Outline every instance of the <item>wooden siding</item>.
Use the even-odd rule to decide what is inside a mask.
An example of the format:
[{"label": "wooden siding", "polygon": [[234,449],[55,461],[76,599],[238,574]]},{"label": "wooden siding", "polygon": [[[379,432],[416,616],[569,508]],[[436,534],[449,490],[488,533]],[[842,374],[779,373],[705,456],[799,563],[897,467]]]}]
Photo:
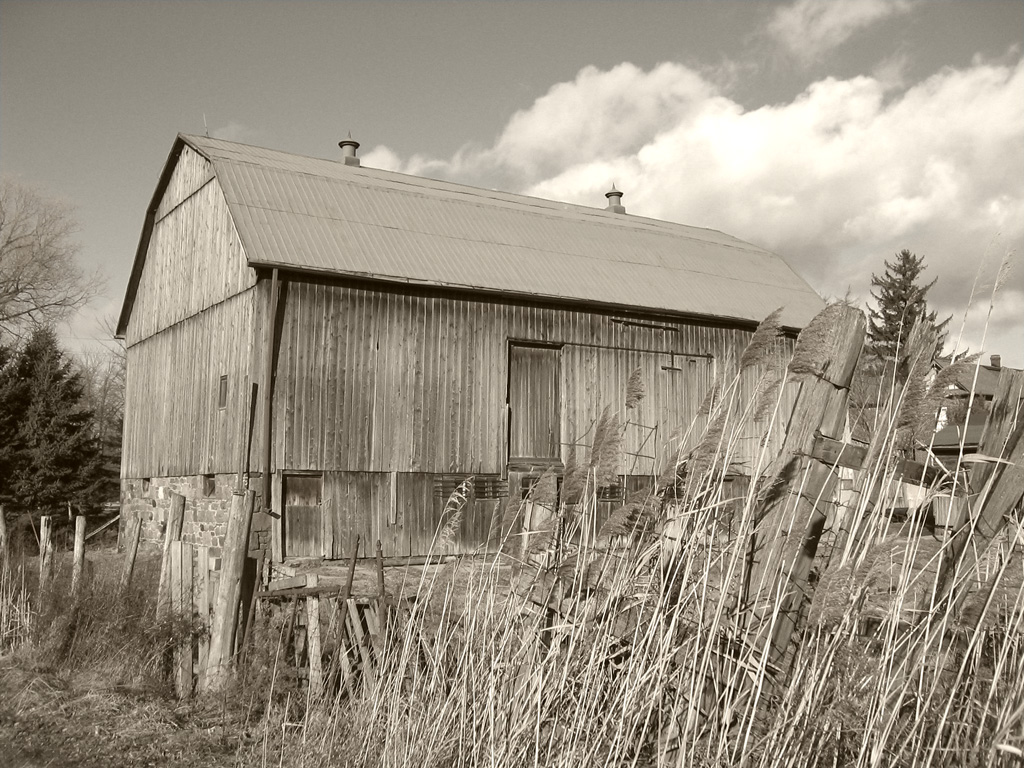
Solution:
[{"label": "wooden siding", "polygon": [[[622,475],[649,475],[660,470],[663,465],[659,460],[666,449],[678,447],[713,381],[715,361],[709,357],[642,350],[613,349],[587,345],[567,344],[563,349],[563,389],[566,402],[563,414],[563,433],[567,441],[574,444],[582,458],[593,439],[595,425],[607,405],[624,427]],[[645,395],[631,410],[625,408],[625,394],[629,378],[636,369],[640,370]]]},{"label": "wooden siding", "polygon": [[[507,444],[508,351],[510,340],[563,346],[561,379],[563,407],[562,460],[567,458],[570,444],[583,440],[605,404],[622,412],[625,384],[634,368],[642,368],[647,395],[630,417],[636,424],[659,428],[659,439],[688,426],[705,394],[717,359],[747,343],[751,331],[682,323],[645,323],[605,314],[545,306],[473,300],[457,294],[401,293],[326,282],[288,280],[283,293],[282,333],[274,393],[273,465],[274,469],[422,473],[505,473]],[[627,438],[630,451],[654,455],[639,427]],[[633,474],[651,473],[654,461],[648,457],[627,468]]]},{"label": "wooden siding", "polygon": [[[254,287],[127,348],[128,357],[122,467],[122,477],[133,478],[237,472],[244,424],[248,419],[251,367],[255,361],[253,311],[257,293]],[[227,375],[228,395],[225,409],[217,408],[221,375]]]},{"label": "wooden siding", "polygon": [[176,162],[170,179],[155,212],[155,220],[159,221],[178,205],[192,195],[212,178],[213,172],[211,163],[197,152],[188,146],[184,146]]},{"label": "wooden siding", "polygon": [[321,555],[325,543],[323,533],[322,479],[320,476],[290,475],[283,476],[283,496],[281,518],[284,555],[290,557],[313,557]]},{"label": "wooden siding", "polygon": [[202,169],[186,157],[186,149],[173,175],[167,191],[157,209],[165,214],[155,221],[126,334],[126,344],[130,346],[255,285],[255,271],[248,266],[221,190],[216,180],[202,181]]},{"label": "wooden siding", "polygon": [[436,554],[471,553],[486,543],[493,517],[503,511],[506,497],[484,497],[472,492],[450,543],[434,541],[436,532],[445,521],[443,513],[451,485],[465,476],[447,476],[449,483],[440,482],[438,476],[426,473],[351,472],[327,472],[323,474],[324,494],[323,509],[331,535],[324,556],[339,558],[351,556],[356,534],[360,536],[360,556],[369,557],[374,554],[376,542],[380,539],[385,556],[405,556],[432,552]]},{"label": "wooden siding", "polygon": [[561,455],[562,432],[560,386],[562,372],[560,348],[528,346],[520,344],[511,344],[509,351],[508,401],[509,405],[509,459],[559,459]]}]

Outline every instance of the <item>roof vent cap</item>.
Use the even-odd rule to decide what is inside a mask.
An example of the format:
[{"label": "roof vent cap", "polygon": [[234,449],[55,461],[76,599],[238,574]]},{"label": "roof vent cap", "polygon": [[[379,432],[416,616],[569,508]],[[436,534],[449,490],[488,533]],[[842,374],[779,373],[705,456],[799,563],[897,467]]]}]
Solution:
[{"label": "roof vent cap", "polygon": [[605,195],[609,202],[605,209],[615,213],[624,214],[626,211],[625,207],[621,204],[621,198],[623,197],[623,193],[616,189],[616,188],[613,182],[611,188]]},{"label": "roof vent cap", "polygon": [[353,140],[351,136],[351,131],[346,139],[339,142],[339,146],[342,150],[343,154],[343,161],[345,165],[356,166],[360,166],[360,161],[356,155],[356,151],[360,145],[357,141]]}]

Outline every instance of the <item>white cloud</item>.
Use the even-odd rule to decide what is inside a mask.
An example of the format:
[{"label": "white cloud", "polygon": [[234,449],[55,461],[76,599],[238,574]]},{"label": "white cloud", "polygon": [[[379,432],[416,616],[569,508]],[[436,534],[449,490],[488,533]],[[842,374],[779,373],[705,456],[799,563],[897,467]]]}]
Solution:
[{"label": "white cloud", "polygon": [[[365,164],[600,207],[612,180],[625,193],[624,204],[631,213],[720,229],[780,253],[824,295],[868,297],[869,276],[884,269],[883,260],[904,247],[925,256],[928,276],[940,278],[929,297],[940,314],[962,313],[977,266],[984,265],[981,294],[987,295],[999,260],[1009,248],[1024,254],[1024,68],[1019,57],[1013,65],[975,63],[963,69],[945,69],[905,90],[895,90],[891,81],[866,76],[816,81],[792,101],[747,111],[696,72],[677,64],[662,64],[647,73],[627,63],[606,71],[586,67],[572,82],[558,84],[528,108],[516,113],[491,147],[466,146],[449,159],[416,156],[404,162],[385,147],[376,148]],[[1006,363],[1024,365],[1024,267],[1018,267],[1002,290],[989,334],[989,348],[1003,352]],[[979,349],[980,330],[968,330],[971,348]]]},{"label": "white cloud", "polygon": [[798,0],[790,5],[777,9],[768,25],[767,34],[794,56],[806,62],[817,59],[823,54],[839,46],[857,32],[887,17],[908,12],[914,4],[909,0]]},{"label": "white cloud", "polygon": [[260,142],[262,135],[261,131],[253,128],[237,121],[232,120],[223,126],[213,128],[210,133],[215,138],[242,143],[255,144]]}]

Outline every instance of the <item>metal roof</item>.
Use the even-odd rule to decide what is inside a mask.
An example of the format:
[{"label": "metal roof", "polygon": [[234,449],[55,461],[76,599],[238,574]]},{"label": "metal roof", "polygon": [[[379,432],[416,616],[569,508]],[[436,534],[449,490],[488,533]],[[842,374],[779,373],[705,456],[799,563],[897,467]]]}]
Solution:
[{"label": "metal roof", "polygon": [[643,310],[757,322],[782,305],[782,325],[802,328],[824,305],[820,297],[778,255],[716,231],[581,206],[482,189],[192,135],[178,138],[211,161],[250,264],[527,296],[595,303]]}]

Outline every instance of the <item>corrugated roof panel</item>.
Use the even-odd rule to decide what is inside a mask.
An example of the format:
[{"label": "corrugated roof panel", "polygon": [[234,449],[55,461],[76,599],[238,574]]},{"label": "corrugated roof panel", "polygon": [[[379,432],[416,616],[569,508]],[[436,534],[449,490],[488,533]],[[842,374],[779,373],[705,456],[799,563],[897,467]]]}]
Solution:
[{"label": "corrugated roof panel", "polygon": [[182,137],[213,162],[251,265],[268,264],[393,280],[550,297],[757,322],[782,304],[785,325],[801,327],[822,307],[822,300],[778,256],[719,232],[594,209],[485,190],[273,151],[202,137]]}]

